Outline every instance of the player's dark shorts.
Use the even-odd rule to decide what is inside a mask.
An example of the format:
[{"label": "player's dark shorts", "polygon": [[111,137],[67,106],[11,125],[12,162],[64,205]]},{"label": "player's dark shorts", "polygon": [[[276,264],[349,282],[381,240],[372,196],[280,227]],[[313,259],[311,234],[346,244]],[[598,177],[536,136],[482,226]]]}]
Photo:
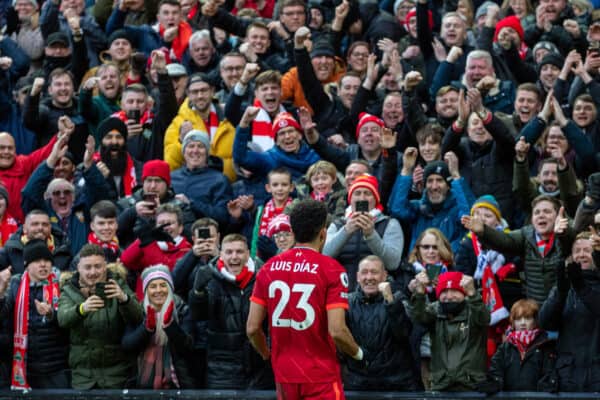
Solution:
[{"label": "player's dark shorts", "polygon": [[277,400],[283,400],[344,400],[345,398],[342,386],[341,380],[338,381],[325,383],[276,383],[277,395]]}]

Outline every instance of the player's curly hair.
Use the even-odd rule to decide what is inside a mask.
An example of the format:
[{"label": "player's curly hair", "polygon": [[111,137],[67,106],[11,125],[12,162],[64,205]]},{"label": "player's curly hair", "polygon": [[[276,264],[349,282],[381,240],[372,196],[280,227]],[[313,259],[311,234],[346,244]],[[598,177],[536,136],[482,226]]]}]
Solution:
[{"label": "player's curly hair", "polygon": [[295,236],[296,242],[301,243],[309,243],[316,239],[320,231],[325,227],[327,220],[327,209],[325,203],[313,200],[314,199],[307,199],[298,202],[294,205],[290,213],[290,222],[292,230]]}]

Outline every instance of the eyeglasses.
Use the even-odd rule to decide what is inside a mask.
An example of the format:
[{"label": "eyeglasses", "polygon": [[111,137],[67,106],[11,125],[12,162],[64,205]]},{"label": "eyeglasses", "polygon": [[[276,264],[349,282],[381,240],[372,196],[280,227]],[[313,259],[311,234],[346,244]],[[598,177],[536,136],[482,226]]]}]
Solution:
[{"label": "eyeglasses", "polygon": [[273,235],[273,237],[275,240],[286,239],[290,237],[291,237],[291,232],[286,231],[282,231]]},{"label": "eyeglasses", "polygon": [[73,191],[66,189],[68,190],[57,190],[52,192],[51,194],[55,197],[68,196],[73,194]]},{"label": "eyeglasses", "polygon": [[426,250],[431,250],[429,249],[435,250],[439,249],[437,245],[423,244],[424,245],[419,245],[419,248]]}]

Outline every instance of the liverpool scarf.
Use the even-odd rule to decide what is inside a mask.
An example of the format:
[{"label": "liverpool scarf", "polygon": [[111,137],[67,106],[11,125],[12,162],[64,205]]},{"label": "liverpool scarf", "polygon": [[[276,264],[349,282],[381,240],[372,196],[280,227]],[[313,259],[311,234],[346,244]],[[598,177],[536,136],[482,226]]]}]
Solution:
[{"label": "liverpool scarf", "polygon": [[[30,286],[31,282],[29,274],[26,270],[22,276],[16,298],[16,309],[14,315],[13,359],[12,364],[11,385],[11,389],[30,390],[29,386],[26,373],[27,369],[28,329],[29,316],[30,292]],[[47,279],[41,282],[43,286],[43,301],[51,306],[55,312],[58,307],[58,301],[60,293],[59,284],[55,274],[51,272]]]},{"label": "liverpool scarf", "polygon": [[506,337],[506,341],[516,346],[519,351],[520,357],[522,361],[526,353],[531,344],[537,337],[541,331],[538,329],[533,329],[531,330],[511,330],[507,333]]},{"label": "liverpool scarf", "polygon": [[269,200],[265,205],[263,209],[263,212],[261,217],[259,231],[259,235],[262,236],[267,235],[268,226],[271,220],[275,217],[283,212],[285,208],[292,204],[292,200],[289,196],[286,204],[280,208],[276,208],[273,199]]},{"label": "liverpool scarf", "polygon": [[[132,157],[127,153],[126,169],[125,167],[126,173],[122,176],[123,182],[123,187],[125,196],[131,196],[133,192],[133,188],[137,185],[135,168]],[[101,161],[101,156],[99,152],[94,154],[93,159],[96,162]]]},{"label": "liverpool scarf", "polygon": [[[181,61],[182,57],[186,50],[191,36],[193,31],[190,25],[186,21],[181,21],[178,26],[178,34],[174,39],[171,44],[171,56],[175,58],[179,61]],[[161,39],[164,35],[165,27],[160,24],[158,28]]]},{"label": "liverpool scarf", "polygon": [[228,271],[220,257],[217,262],[217,269],[226,280],[235,284],[241,289],[244,289],[250,282],[254,274],[255,270],[255,266],[253,260],[249,257],[247,264],[244,266],[239,274],[235,276]]},{"label": "liverpool scarf", "polygon": [[[260,101],[256,99],[253,105],[261,109],[252,123],[252,142],[253,142],[260,146],[263,151],[266,151],[273,147],[275,143],[272,131],[272,119],[262,105]],[[287,110],[280,104],[278,114]]]}]

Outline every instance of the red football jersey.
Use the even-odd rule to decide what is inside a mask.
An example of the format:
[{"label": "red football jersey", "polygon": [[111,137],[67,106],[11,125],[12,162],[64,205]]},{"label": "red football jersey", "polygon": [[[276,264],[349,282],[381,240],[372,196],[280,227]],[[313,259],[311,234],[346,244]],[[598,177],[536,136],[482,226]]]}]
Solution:
[{"label": "red football jersey", "polygon": [[276,381],[284,383],[331,382],[340,379],[340,370],[336,355],[336,347],[328,332],[327,310],[334,308],[348,308],[348,279],[345,269],[335,260],[306,247],[296,247],[270,259],[258,272],[251,301],[267,308],[270,328],[271,350],[271,360]]}]

